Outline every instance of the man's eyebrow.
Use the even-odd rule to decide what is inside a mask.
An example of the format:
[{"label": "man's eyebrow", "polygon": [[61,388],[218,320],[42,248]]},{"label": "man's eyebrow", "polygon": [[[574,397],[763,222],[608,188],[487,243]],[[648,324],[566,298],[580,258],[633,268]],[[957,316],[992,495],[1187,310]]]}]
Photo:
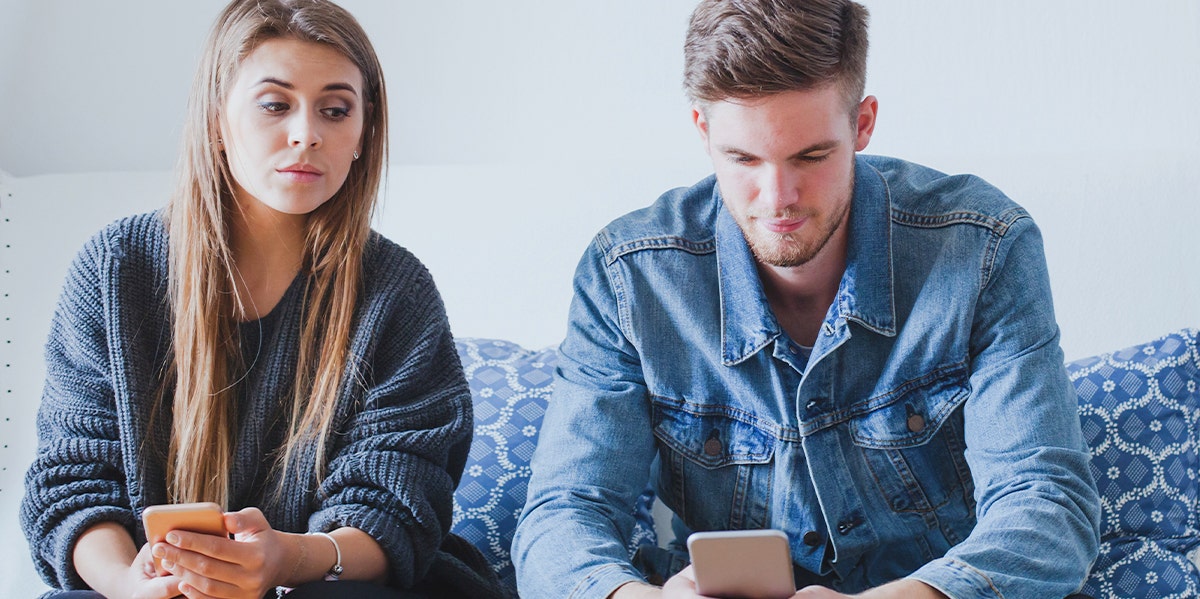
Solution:
[{"label": "man's eyebrow", "polygon": [[[790,159],[800,158],[812,153],[825,151],[833,149],[837,147],[839,142],[835,140],[825,140],[811,145],[793,154]],[[754,154],[733,146],[722,145],[718,147],[718,151],[725,154],[734,154],[754,157]]]},{"label": "man's eyebrow", "polygon": [[[351,84],[342,82],[336,82],[325,85],[322,91],[330,91],[343,90],[348,91],[357,95],[357,90]],[[268,84],[272,84],[290,90],[294,90],[295,86],[289,82],[272,77],[266,77],[259,81],[257,85]]]},{"label": "man's eyebrow", "polygon": [[802,158],[815,152],[820,152],[835,149],[838,145],[838,141],[834,140],[826,140],[809,146],[794,154],[789,158],[794,159]]}]

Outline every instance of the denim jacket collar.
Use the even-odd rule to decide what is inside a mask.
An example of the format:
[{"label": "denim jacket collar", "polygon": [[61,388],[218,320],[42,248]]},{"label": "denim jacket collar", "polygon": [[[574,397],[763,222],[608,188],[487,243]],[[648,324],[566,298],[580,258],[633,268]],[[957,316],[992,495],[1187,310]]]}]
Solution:
[{"label": "denim jacket collar", "polygon": [[[882,174],[857,156],[854,190],[849,218],[850,231],[846,267],[834,303],[826,317],[826,327],[841,328],[850,319],[884,336],[896,335],[891,240],[891,200],[889,190]],[[721,205],[716,224],[716,249],[720,288],[722,327],[722,361],[727,366],[733,366],[745,360],[781,336],[782,330],[770,308],[757,269],[755,259],[741,230],[723,203],[718,186],[714,186],[714,194]]]}]

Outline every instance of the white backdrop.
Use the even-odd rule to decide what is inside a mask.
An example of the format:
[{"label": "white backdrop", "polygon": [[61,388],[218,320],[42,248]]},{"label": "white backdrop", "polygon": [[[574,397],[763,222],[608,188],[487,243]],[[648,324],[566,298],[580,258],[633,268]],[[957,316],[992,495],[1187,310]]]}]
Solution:
[{"label": "white backdrop", "polygon": [[[573,264],[595,229],[623,212],[646,204],[668,187],[690,184],[708,171],[679,88],[682,36],[694,0],[396,2],[381,0],[344,0],[376,42],[390,84],[394,172],[380,227],[417,252],[436,274],[458,334],[505,337],[531,345],[554,344],[562,334]],[[880,98],[880,122],[869,151],[913,159],[949,172],[974,172],[997,184],[1030,210],[1044,229],[1067,357],[1077,357],[1127,344],[1200,320],[1200,284],[1188,269],[1200,251],[1196,237],[1200,117],[1191,105],[1200,92],[1200,2],[1161,0],[1143,6],[1116,0],[1016,0],[1000,3],[971,0],[866,1],[873,14],[868,90]],[[87,2],[68,0],[0,0],[0,168],[17,176],[171,168],[187,91],[199,45],[223,0]]]}]

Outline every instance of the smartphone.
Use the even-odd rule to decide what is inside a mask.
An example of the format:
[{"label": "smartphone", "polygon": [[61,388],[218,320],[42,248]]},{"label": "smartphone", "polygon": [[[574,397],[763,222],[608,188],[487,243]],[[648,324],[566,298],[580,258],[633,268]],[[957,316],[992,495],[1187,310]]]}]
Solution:
[{"label": "smartphone", "polygon": [[[142,517],[148,543],[164,542],[166,534],[174,529],[226,537],[228,536],[220,506],[210,502],[150,506],[143,511]],[[159,575],[166,574],[158,558],[154,558],[154,566]]]},{"label": "smartphone", "polygon": [[687,543],[692,563],[697,592],[702,595],[724,599],[786,599],[796,593],[788,539],[782,531],[769,529],[704,532],[694,533],[688,537]]}]

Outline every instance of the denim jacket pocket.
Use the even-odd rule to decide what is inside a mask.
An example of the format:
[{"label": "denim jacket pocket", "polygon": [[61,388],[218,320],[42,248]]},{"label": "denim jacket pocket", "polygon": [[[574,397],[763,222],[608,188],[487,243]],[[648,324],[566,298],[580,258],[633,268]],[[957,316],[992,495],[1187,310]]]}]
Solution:
[{"label": "denim jacket pocket", "polygon": [[973,490],[969,469],[963,457],[962,406],[969,394],[964,372],[952,371],[924,378],[934,380],[902,385],[892,392],[882,395],[887,403],[850,419],[849,432],[886,502],[897,512],[932,512],[955,500],[969,504]]},{"label": "denim jacket pocket", "polygon": [[725,406],[709,406],[656,400],[653,408],[654,430],[660,453],[658,492],[664,503],[696,530],[759,527],[765,525],[772,476],[771,465],[776,442],[775,436],[752,423],[749,416],[729,413]]}]

